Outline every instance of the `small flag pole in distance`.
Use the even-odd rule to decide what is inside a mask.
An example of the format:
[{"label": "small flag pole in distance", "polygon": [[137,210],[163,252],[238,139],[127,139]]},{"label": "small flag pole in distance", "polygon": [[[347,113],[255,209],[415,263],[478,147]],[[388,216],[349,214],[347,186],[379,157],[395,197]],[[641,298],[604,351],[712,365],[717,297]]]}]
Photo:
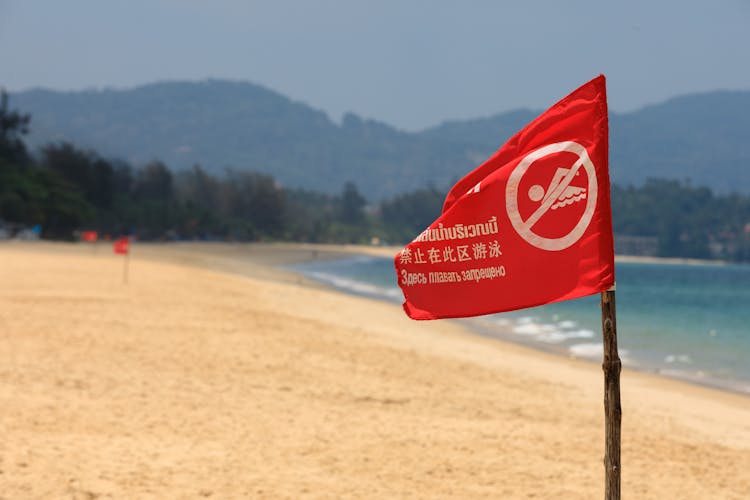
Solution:
[{"label": "small flag pole in distance", "polygon": [[123,284],[127,284],[128,282],[129,262],[129,252],[125,254],[124,258],[123,279]]},{"label": "small flag pole in distance", "polygon": [[614,286],[608,290],[601,293],[602,326],[603,340],[604,401],[605,413],[605,500],[620,500],[620,482],[621,420],[620,383],[621,361],[618,354],[617,339],[615,290]]},{"label": "small flag pole in distance", "polygon": [[124,258],[123,263],[123,284],[128,284],[129,257],[129,237],[123,237],[116,240],[113,244],[113,249],[114,253],[119,254],[123,254]]},{"label": "small flag pole in distance", "polygon": [[605,500],[620,500],[620,460],[621,414],[619,382],[621,364],[617,351],[615,312],[615,270],[608,165],[609,135],[605,77],[600,75],[574,91],[544,112],[511,138],[487,160],[455,184],[447,194],[441,215],[398,254],[394,261],[398,283],[404,295],[404,310],[411,319],[425,320],[479,316],[527,308],[601,293],[603,339],[603,367],[605,378]]},{"label": "small flag pole in distance", "polygon": [[81,238],[82,240],[91,244],[92,254],[96,254],[98,238],[98,232],[96,231],[89,230],[81,232]]}]

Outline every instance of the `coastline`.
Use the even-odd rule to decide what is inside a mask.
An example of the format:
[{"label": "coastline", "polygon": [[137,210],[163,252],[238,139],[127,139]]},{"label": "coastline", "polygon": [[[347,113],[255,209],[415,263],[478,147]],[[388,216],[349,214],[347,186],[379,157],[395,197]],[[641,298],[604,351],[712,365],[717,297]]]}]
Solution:
[{"label": "coastline", "polygon": [[[492,316],[449,320],[478,335],[504,342],[508,342],[564,357],[578,359],[587,362],[597,364],[601,361],[601,348],[598,353],[590,348],[602,345],[600,340],[592,344],[581,339],[581,344],[570,345],[560,341],[542,342],[535,336],[528,333],[528,328],[554,328],[553,324],[522,325],[523,334],[516,333],[513,319],[493,320]],[[644,363],[642,359],[630,359],[627,349],[623,350],[621,345],[621,358],[625,367],[632,370],[744,396],[750,398],[750,383],[745,379],[720,378],[698,369],[692,371],[663,366],[658,363]],[[403,299],[399,291],[397,301],[392,293],[384,293],[385,289],[346,279],[340,279],[334,274],[322,273],[306,270],[305,265],[309,262],[292,262],[284,268],[300,272],[305,276],[332,289],[345,293],[400,304]],[[652,265],[723,266],[729,264],[722,261],[703,261],[692,259],[670,258],[656,258],[624,255],[615,257],[618,263],[632,263]],[[397,250],[394,246],[385,248],[349,245],[328,247],[333,258],[355,256],[370,256],[388,259],[394,255]],[[317,249],[324,254],[327,248],[318,244]],[[531,320],[528,316],[521,316],[523,322]],[[595,337],[598,332],[592,332]]]},{"label": "coastline", "polygon": [[[83,245],[43,244],[0,244],[0,323],[5,362],[0,370],[0,402],[12,410],[0,415],[5,440],[0,446],[0,489],[12,498],[94,494],[103,496],[256,498],[405,497],[478,498],[585,498],[601,495],[603,440],[602,375],[598,366],[467,332],[454,322],[411,322],[396,305],[339,293],[273,266],[295,259],[316,259],[361,253],[357,247],[134,244],[129,285],[120,283],[121,260],[105,245],[95,253]],[[626,369],[622,374],[623,424],[623,495],[637,498],[741,498],[750,488],[750,398]]]},{"label": "coastline", "polygon": [[[399,305],[400,301],[396,302],[351,291],[308,277],[294,269],[296,265],[362,256],[393,258],[402,247],[347,244],[279,243],[250,243],[185,242],[181,243],[138,243],[135,250],[138,257],[158,262],[175,263],[237,275],[284,283],[294,284],[316,289],[332,290],[347,295]],[[472,335],[484,337],[493,341],[521,346],[534,351],[598,366],[598,360],[585,356],[571,354],[563,347],[553,344],[539,344],[522,336],[514,335],[509,326],[502,327],[494,324],[490,328],[482,318],[464,318],[460,320],[447,320]],[[719,382],[641,367],[628,366],[623,357],[625,370],[745,397],[750,397],[747,392],[732,385],[723,385]],[[649,264],[688,265],[727,265],[725,261],[708,261],[693,259],[669,258],[616,255],[615,262]],[[59,250],[59,244],[40,241],[31,243],[29,248],[52,246]],[[81,250],[74,245],[63,245],[73,252]]]}]

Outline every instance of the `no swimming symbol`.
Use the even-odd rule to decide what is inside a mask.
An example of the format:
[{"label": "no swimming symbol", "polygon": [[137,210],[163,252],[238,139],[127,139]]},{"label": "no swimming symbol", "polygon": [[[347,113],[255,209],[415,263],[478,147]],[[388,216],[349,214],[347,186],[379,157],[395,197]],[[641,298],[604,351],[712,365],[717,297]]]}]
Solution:
[{"label": "no swimming symbol", "polygon": [[[586,230],[592,219],[595,212],[598,192],[595,168],[585,148],[572,140],[548,145],[534,151],[523,158],[510,175],[506,188],[506,209],[512,225],[517,232],[525,241],[538,248],[549,251],[564,250],[577,242]],[[533,185],[526,194],[533,202],[542,202],[529,217],[524,220],[519,210],[519,188],[522,179],[534,162],[554,154],[563,152],[573,153],[577,158],[569,168],[558,168],[546,192],[543,187],[537,184]],[[533,227],[544,217],[553,217],[556,209],[586,198],[586,206],[581,216],[566,235],[558,238],[548,238],[534,232]],[[587,175],[587,189],[571,186],[571,182],[582,167]],[[554,211],[549,216],[550,210]]]}]

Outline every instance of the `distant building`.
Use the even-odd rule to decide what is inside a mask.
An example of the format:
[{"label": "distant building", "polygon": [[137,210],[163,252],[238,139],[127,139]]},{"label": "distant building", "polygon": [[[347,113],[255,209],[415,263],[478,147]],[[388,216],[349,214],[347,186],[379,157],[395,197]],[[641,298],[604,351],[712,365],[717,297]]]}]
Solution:
[{"label": "distant building", "polygon": [[658,252],[658,238],[649,236],[635,236],[614,234],[614,243],[615,253],[619,255],[648,256],[656,256]]},{"label": "distant building", "polygon": [[15,238],[21,240],[40,240],[40,233],[36,231],[32,228],[22,228],[15,234]]},{"label": "distant building", "polygon": [[0,240],[18,239],[25,240],[36,240],[40,239],[41,233],[41,226],[38,225],[31,227],[19,224],[11,223],[0,220]]}]

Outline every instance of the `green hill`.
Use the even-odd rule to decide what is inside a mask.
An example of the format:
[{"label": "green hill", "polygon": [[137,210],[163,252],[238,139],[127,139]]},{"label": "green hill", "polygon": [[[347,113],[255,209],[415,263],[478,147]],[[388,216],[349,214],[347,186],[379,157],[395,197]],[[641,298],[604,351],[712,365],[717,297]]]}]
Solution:
[{"label": "green hill", "polygon": [[[199,164],[213,172],[229,167],[270,173],[284,185],[338,193],[345,181],[351,180],[372,200],[431,184],[443,187],[465,174],[500,146],[508,137],[535,117],[538,111],[519,110],[478,119],[448,122],[417,133],[404,132],[386,124],[347,114],[339,125],[323,112],[252,83],[212,80],[201,82],[166,82],[141,86],[133,89],[68,92],[32,90],[12,94],[11,106],[32,115],[30,142],[33,148],[51,141],[67,141],[96,150],[106,156],[125,159],[137,164],[158,158],[176,169]],[[750,192],[750,91],[746,92],[719,92],[681,97],[628,114],[611,114],[611,171],[614,182],[639,184],[649,177],[684,179],[722,191]]]}]

